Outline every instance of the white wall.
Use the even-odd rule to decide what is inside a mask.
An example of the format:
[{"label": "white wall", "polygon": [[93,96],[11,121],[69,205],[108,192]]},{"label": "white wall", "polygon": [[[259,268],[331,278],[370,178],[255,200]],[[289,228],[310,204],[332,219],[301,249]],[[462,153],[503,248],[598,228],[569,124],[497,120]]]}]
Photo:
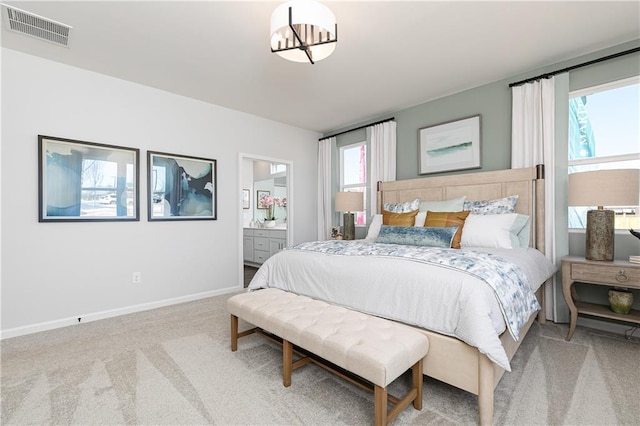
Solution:
[{"label": "white wall", "polygon": [[243,209],[243,227],[248,227],[254,216],[253,212],[256,202],[255,198],[253,182],[253,160],[245,159],[244,158],[242,168],[242,185],[243,189],[248,189],[250,196],[250,209]]},{"label": "white wall", "polygon": [[[319,134],[158,90],[31,56],[3,48],[2,52],[1,255],[1,322],[2,338],[75,323],[80,316],[84,321],[236,290],[241,286],[237,270],[239,249],[238,230],[241,226],[238,160],[238,152],[285,159],[294,163],[296,215],[294,234],[297,242],[315,239],[317,144]],[[37,134],[140,148],[140,223],[38,223]],[[146,150],[218,159],[218,221],[148,222],[146,210]],[[141,284],[131,284],[134,270],[142,273]]]}]

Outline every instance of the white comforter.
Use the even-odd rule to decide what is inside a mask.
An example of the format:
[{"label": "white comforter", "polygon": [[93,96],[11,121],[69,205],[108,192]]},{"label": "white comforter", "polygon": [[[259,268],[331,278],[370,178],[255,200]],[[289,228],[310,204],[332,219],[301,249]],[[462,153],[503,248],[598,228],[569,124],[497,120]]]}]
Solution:
[{"label": "white comforter", "polygon": [[[446,335],[454,336],[475,347],[504,369],[510,371],[509,361],[498,337],[507,328],[493,289],[482,280],[471,275],[453,269],[398,258],[355,256],[343,256],[295,250],[284,250],[268,259],[260,268],[249,285],[249,290],[273,287],[348,307],[367,313],[428,329]],[[555,272],[555,267],[536,249],[493,249],[477,248],[462,250],[473,250],[493,253],[513,263],[523,271],[534,291]]]}]

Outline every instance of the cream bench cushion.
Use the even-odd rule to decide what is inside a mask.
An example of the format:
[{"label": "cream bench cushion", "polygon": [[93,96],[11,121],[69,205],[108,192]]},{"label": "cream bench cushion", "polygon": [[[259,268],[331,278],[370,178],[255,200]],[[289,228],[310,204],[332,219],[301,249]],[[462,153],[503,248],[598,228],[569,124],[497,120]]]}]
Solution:
[{"label": "cream bench cushion", "polygon": [[408,326],[281,290],[269,288],[237,295],[230,298],[227,305],[230,313],[314,354],[383,388],[389,384],[427,355],[429,345],[427,336]]}]

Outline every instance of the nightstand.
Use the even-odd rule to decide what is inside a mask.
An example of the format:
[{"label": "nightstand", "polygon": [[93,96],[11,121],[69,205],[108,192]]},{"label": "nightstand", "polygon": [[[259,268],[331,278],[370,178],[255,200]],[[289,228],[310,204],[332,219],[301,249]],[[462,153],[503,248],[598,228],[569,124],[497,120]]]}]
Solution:
[{"label": "nightstand", "polygon": [[570,326],[566,341],[570,340],[575,330],[578,314],[583,314],[631,323],[640,324],[640,311],[632,309],[628,314],[618,314],[612,311],[608,305],[582,302],[573,285],[576,282],[601,286],[640,289],[640,265],[623,260],[605,261],[591,261],[581,257],[566,256],[562,260],[562,284],[563,294],[570,311]]}]

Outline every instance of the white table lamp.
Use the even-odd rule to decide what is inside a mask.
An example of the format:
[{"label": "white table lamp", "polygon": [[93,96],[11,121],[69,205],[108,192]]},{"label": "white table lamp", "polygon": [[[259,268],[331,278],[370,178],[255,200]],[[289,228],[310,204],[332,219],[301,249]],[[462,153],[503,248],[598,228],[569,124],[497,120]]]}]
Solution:
[{"label": "white table lamp", "polygon": [[637,207],[640,203],[640,169],[612,169],[581,172],[572,173],[568,175],[568,206],[584,206],[589,207],[598,206],[597,210],[591,210],[587,211],[586,236],[586,250],[585,257],[590,260],[609,261],[614,260],[614,243],[615,215],[613,210],[605,210],[602,206],[613,207]]},{"label": "white table lamp", "polygon": [[346,240],[355,240],[355,221],[353,212],[364,211],[363,192],[337,192],[335,198],[335,212],[344,212],[343,219],[343,227],[344,225],[343,238]]}]

